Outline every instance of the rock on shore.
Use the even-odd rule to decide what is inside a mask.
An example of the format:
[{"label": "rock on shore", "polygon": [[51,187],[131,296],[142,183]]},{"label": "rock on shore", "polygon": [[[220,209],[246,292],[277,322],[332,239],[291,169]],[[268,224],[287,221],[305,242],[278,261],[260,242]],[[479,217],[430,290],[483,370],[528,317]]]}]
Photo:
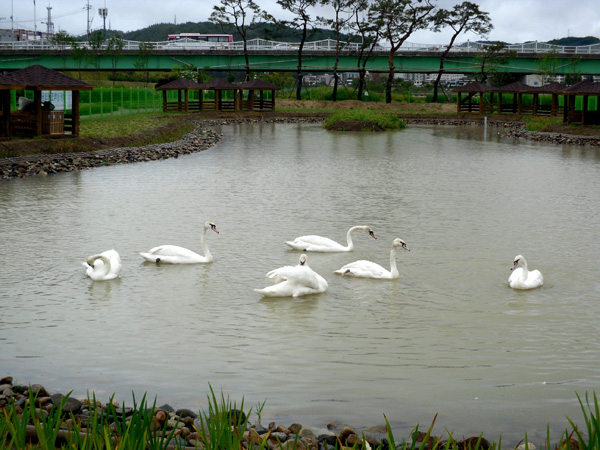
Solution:
[{"label": "rock on shore", "polygon": [[[111,398],[105,405],[94,396],[83,399],[79,399],[58,393],[51,394],[42,384],[25,385],[14,384],[11,376],[0,377],[0,411],[7,407],[15,407],[18,413],[29,407],[30,398],[35,400],[35,413],[37,417],[47,416],[62,404],[62,422],[58,438],[63,440],[67,439],[70,429],[79,428],[84,434],[89,422],[100,414],[110,421],[128,419],[134,414],[133,408],[125,406]],[[272,422],[264,427],[260,422],[253,424],[249,421],[242,438],[244,448],[258,448],[258,444],[266,442],[265,450],[321,450],[336,448],[347,448],[388,450],[390,446],[387,438],[385,425],[359,431],[345,426],[327,425],[327,432],[318,435],[311,430],[297,423],[286,426]],[[166,404],[153,409],[152,429],[160,430],[167,429],[166,436],[173,432],[167,448],[200,449],[204,447],[201,434],[202,419],[206,419],[205,413],[188,409],[176,409]],[[479,450],[487,450],[492,446],[485,438],[477,436],[455,442],[458,449],[474,448],[476,442],[481,438]],[[443,449],[444,443],[420,431],[409,438],[419,442],[429,439],[429,449],[434,444]],[[31,423],[26,430],[28,440],[34,443],[38,441],[36,427]],[[236,418],[241,416],[242,423],[247,419],[244,412],[232,408],[228,415]],[[530,450],[535,448],[530,444]]]},{"label": "rock on shore", "polygon": [[[209,119],[192,121],[197,125],[196,129],[179,140],[174,142],[138,147],[117,148],[87,152],[50,154],[0,159],[0,179],[20,178],[33,175],[43,176],[63,172],[78,171],[106,165],[123,164],[172,158],[204,150],[218,144],[223,136],[209,127],[237,124],[246,124],[259,122],[270,123],[319,123],[324,121],[324,117],[278,117],[248,118],[238,117],[229,119]],[[525,130],[525,125],[520,122],[489,120],[488,126],[497,128],[501,136],[558,144],[600,146],[600,137],[574,135],[558,133],[532,132]],[[434,125],[453,125],[482,126],[482,119],[459,118],[421,117],[402,117],[409,124]]]}]

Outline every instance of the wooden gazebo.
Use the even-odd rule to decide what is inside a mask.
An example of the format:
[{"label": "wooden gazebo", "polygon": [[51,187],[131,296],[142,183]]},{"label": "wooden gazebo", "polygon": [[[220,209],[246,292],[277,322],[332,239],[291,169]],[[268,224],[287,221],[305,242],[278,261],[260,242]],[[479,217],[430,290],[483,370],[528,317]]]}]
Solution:
[{"label": "wooden gazebo", "polygon": [[[40,65],[34,65],[15,71],[7,75],[15,84],[23,85],[25,90],[33,90],[34,94],[32,110],[22,111],[16,111],[11,115],[10,126],[13,134],[30,137],[37,136],[63,136],[67,134],[78,137],[80,124],[79,103],[79,94],[81,90],[92,90],[93,86],[88,83],[74,78]],[[71,113],[66,115],[66,111],[48,110],[43,110],[41,101],[42,91],[72,91],[72,104]]]},{"label": "wooden gazebo", "polygon": [[11,135],[10,121],[11,113],[10,107],[11,107],[11,90],[25,89],[23,84],[19,84],[7,76],[0,75],[0,139],[10,139]]},{"label": "wooden gazebo", "polygon": [[[222,111],[235,111],[239,110],[238,99],[236,93],[239,88],[234,84],[222,79],[215,79],[198,85],[200,90],[200,110],[208,110],[212,109]],[[214,91],[214,102],[210,102],[204,101],[202,90],[209,90]],[[223,97],[223,91],[233,91],[233,100],[225,100]]]},{"label": "wooden gazebo", "polygon": [[[558,115],[561,111],[559,104],[559,96],[565,90],[566,86],[557,82],[553,82],[542,86],[531,88],[533,92],[533,108],[532,115],[549,115],[554,116]],[[541,105],[539,97],[540,94],[551,94],[552,96],[551,104],[549,107],[546,105]]]},{"label": "wooden gazebo", "polygon": [[[241,109],[255,111],[271,111],[275,110],[275,91],[282,89],[278,86],[260,79],[254,79],[249,81],[240,83],[237,88],[240,90],[240,96],[239,105]],[[270,99],[265,98],[264,92],[269,91],[271,92]],[[243,95],[244,91],[248,91],[248,95],[246,100],[243,99]],[[258,91],[258,100],[256,97],[254,92]]]},{"label": "wooden gazebo", "polygon": [[[515,82],[504,86],[490,89],[492,93],[498,93],[497,110],[497,114],[508,113],[516,114],[531,113],[531,107],[526,107],[523,105],[522,98],[523,93],[527,93],[532,91],[532,87],[520,82]],[[508,105],[503,103],[503,94],[512,94],[512,102]]]},{"label": "wooden gazebo", "polygon": [[[564,89],[563,93],[565,97],[564,102],[564,121],[568,123],[578,122],[584,125],[595,125],[600,124],[600,83],[594,83],[590,81],[583,81]],[[596,110],[590,110],[589,103],[590,97],[596,97]],[[576,97],[582,97],[581,110],[576,110]]]},{"label": "wooden gazebo", "polygon": [[[472,82],[463,86],[455,88],[453,92],[457,92],[457,113],[466,112],[473,113],[477,112],[482,113],[491,113],[493,109],[493,105],[491,103],[491,98],[489,104],[484,104],[484,94],[491,92],[491,88],[483,83],[477,82]],[[478,93],[478,103],[473,102],[473,100]],[[467,93],[466,99],[462,99],[462,93]]]},{"label": "wooden gazebo", "polygon": [[[197,111],[201,109],[200,105],[201,101],[190,101],[189,96],[189,90],[200,90],[200,84],[194,81],[183,78],[181,78],[156,87],[156,90],[163,92],[163,111],[183,111],[187,112],[192,111]],[[176,102],[169,102],[167,98],[167,91],[177,91],[178,94]]]}]

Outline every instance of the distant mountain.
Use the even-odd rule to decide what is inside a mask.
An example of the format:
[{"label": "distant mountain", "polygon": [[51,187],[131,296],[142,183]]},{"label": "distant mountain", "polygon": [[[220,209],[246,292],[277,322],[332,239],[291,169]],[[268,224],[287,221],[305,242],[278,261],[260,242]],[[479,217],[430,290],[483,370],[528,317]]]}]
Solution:
[{"label": "distant mountain", "polygon": [[590,36],[585,37],[570,37],[554,39],[547,43],[562,46],[583,46],[596,44],[600,43],[600,39],[596,37]]},{"label": "distant mountain", "polygon": [[[220,34],[222,33],[234,35],[234,41],[242,41],[241,37],[233,27],[224,29],[217,25],[211,22],[187,22],[179,24],[165,23],[155,24],[139,30],[126,32],[119,32],[122,38],[126,40],[155,42],[166,41],[169,34],[186,33]],[[298,41],[302,38],[297,30],[286,27],[278,27],[272,24],[266,23],[261,23],[254,29],[248,30],[247,37],[249,40],[257,38],[287,42]],[[318,29],[311,32],[309,40],[335,39],[335,32],[323,29]],[[111,31],[111,35],[118,32],[116,31]]]}]

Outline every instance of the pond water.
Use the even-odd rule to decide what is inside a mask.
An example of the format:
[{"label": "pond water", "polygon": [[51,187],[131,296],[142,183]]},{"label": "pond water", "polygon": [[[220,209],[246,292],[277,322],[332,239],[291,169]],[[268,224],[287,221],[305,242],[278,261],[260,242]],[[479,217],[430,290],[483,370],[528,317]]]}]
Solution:
[{"label": "pond water", "polygon": [[[454,431],[457,437],[481,434],[508,445],[525,437],[542,442],[548,424],[556,438],[568,425],[567,416],[577,421],[582,417],[577,398],[599,388],[600,332],[600,239],[600,154],[598,149],[518,142],[500,137],[495,128],[413,127],[396,133],[329,133],[316,124],[264,124],[223,126],[224,140],[215,148],[175,159],[0,182],[0,375],[12,375],[16,382],[44,384],[48,389],[83,396],[92,391],[105,400],[113,393],[125,402],[146,392],[175,407],[206,408],[209,386],[250,407],[266,401],[262,421],[299,422],[318,430],[331,421],[360,428],[384,423],[384,413],[402,438],[417,424],[426,428],[437,413],[437,434]],[[284,241],[305,234],[322,234],[343,243],[351,225],[371,225],[378,239],[357,232],[353,253],[308,254],[308,264],[330,282],[324,294],[298,298],[263,298],[252,289],[267,286],[266,271],[297,262],[300,253],[286,248]],[[138,253],[160,244],[175,244],[200,251],[199,237],[202,224],[210,218],[221,233],[207,232],[207,242],[216,262],[206,265],[157,265],[145,262]],[[405,240],[412,251],[398,253],[399,279],[391,281],[356,279],[334,275],[333,271],[355,259],[369,259],[388,267],[391,243],[397,236]],[[120,252],[124,267],[118,280],[91,282],[81,264],[87,256],[112,248]],[[541,269],[546,282],[542,288],[515,292],[506,283],[516,254],[525,255],[531,269]]]}]

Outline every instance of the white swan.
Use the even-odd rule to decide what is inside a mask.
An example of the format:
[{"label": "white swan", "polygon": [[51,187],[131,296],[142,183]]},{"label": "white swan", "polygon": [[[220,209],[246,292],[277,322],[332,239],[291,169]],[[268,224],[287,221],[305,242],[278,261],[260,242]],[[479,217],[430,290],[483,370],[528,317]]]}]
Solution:
[{"label": "white swan", "polygon": [[275,297],[294,297],[325,292],[328,287],[327,281],[313,270],[306,264],[307,254],[302,254],[299,260],[299,264],[295,266],[286,266],[270,271],[265,276],[275,284],[261,289],[253,289],[264,296]]},{"label": "white swan", "polygon": [[82,265],[87,268],[86,273],[91,279],[97,281],[106,280],[110,280],[118,277],[122,266],[119,253],[113,249],[95,255],[89,256],[86,262],[82,262]]},{"label": "white swan", "polygon": [[530,289],[539,287],[543,285],[543,276],[539,270],[528,271],[528,267],[525,258],[521,255],[517,255],[514,259],[513,267],[512,265],[511,270],[512,272],[508,280],[509,286],[514,289]]},{"label": "white swan", "polygon": [[328,238],[315,235],[309,235],[298,237],[292,241],[287,241],[284,243],[293,249],[303,251],[326,252],[338,252],[353,251],[354,245],[351,234],[357,230],[365,230],[372,238],[377,239],[372,230],[369,226],[354,226],[348,230],[346,237],[347,241],[347,246],[344,246]]},{"label": "white swan", "polygon": [[218,234],[219,232],[214,223],[210,221],[206,221],[201,232],[201,247],[204,253],[204,256],[185,248],[173,245],[162,245],[151,249],[147,252],[140,252],[140,255],[148,261],[158,263],[184,264],[201,263],[211,263],[214,259],[207,246],[206,241],[206,230],[211,229]]},{"label": "white swan", "polygon": [[395,279],[399,277],[399,274],[396,263],[396,248],[401,247],[405,250],[410,251],[405,242],[401,238],[397,238],[393,241],[390,253],[390,261],[391,271],[389,271],[378,264],[365,260],[359,260],[345,265],[333,273],[347,276],[380,279]]}]

